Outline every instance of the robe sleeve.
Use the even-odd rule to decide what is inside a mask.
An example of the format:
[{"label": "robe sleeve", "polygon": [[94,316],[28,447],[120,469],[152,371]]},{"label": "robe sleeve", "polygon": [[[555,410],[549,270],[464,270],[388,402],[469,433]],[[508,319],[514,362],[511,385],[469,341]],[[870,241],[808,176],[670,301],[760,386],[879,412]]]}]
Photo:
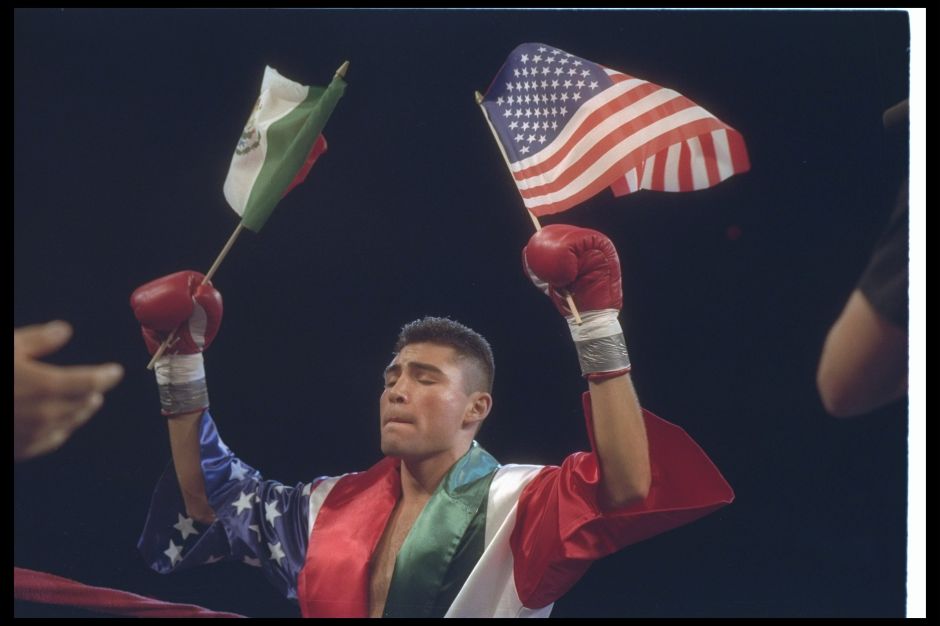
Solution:
[{"label": "robe sleeve", "polygon": [[259,472],[236,457],[220,438],[213,420],[206,410],[200,422],[200,455],[207,496],[217,518],[211,525],[202,524],[187,516],[172,462],[166,468],[155,489],[138,548],[152,569],[163,574],[223,560],[235,560],[261,569],[266,578],[288,598],[297,598],[297,577],[305,559],[308,537],[308,505],[310,491],[317,481],[292,487],[270,480],[264,480]]},{"label": "robe sleeve", "polygon": [[[732,489],[705,453],[684,430],[643,410],[649,445],[652,479],[648,498],[619,509],[602,511],[599,502],[600,470],[595,452],[578,452],[567,457],[561,466],[547,466],[524,489],[520,497],[511,542],[515,583],[522,603],[528,608],[539,608],[557,600],[576,583],[593,561],[630,545],[698,519],[734,501]],[[593,447],[593,432],[589,392],[583,395],[585,416]]]}]

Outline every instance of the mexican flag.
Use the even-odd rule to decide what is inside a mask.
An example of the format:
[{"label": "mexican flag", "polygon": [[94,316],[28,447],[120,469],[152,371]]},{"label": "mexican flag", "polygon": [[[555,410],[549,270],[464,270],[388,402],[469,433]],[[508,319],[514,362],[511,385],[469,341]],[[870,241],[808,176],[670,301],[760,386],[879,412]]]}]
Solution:
[{"label": "mexican flag", "polygon": [[287,79],[270,67],[266,67],[260,95],[236,147],[223,188],[226,199],[235,212],[242,216],[242,225],[255,232],[260,231],[280,199],[304,179],[318,156],[326,151],[326,142],[321,132],[346,86],[344,79],[336,75],[327,87],[309,87]]}]

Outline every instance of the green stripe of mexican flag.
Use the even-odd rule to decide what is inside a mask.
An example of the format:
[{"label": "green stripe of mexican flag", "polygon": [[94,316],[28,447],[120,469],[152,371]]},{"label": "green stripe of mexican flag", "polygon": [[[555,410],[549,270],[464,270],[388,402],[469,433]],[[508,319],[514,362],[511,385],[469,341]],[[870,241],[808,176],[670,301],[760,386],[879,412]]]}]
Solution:
[{"label": "green stripe of mexican flag", "polygon": [[237,145],[223,189],[230,206],[241,216],[243,226],[257,233],[264,225],[277,203],[284,195],[305,162],[335,106],[345,89],[346,82],[336,75],[328,87],[309,87],[287,79],[270,67],[266,67],[259,98]]}]

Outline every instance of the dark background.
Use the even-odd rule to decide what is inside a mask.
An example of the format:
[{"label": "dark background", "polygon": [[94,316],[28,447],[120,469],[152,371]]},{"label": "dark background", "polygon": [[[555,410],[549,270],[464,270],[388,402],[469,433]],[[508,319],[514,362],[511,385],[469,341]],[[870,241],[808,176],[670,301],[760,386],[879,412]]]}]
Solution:
[{"label": "dark background", "polygon": [[[75,339],[51,361],[62,363],[121,361],[128,373],[97,416],[56,454],[14,466],[14,563],[87,582],[254,616],[298,614],[250,568],[228,563],[165,577],[149,571],[134,549],[154,483],[170,454],[153,378],[127,297],[138,284],[187,267],[205,272],[237,223],[221,192],[234,145],[253,105],[266,63],[302,84],[325,85],[343,60],[350,59],[349,87],[325,130],[331,147],[304,184],[283,200],[262,233],[242,235],[213,282],[225,295],[224,329],[206,356],[214,414],[228,444],[268,477],[290,482],[366,468],[378,459],[377,401],[394,337],[402,323],[427,314],[450,315],[486,335],[497,358],[496,403],[480,442],[503,462],[556,463],[587,444],[580,414],[581,378],[565,324],[522,274],[518,257],[533,229],[472,95],[484,90],[514,46],[537,40],[682,92],[744,134],[753,169],[710,190],[686,194],[601,195],[544,223],[573,223],[607,232],[620,251],[626,281],[624,321],[640,398],[647,408],[686,429],[708,453],[737,492],[736,503],[694,524],[622,551],[596,564],[556,607],[554,616],[900,616],[905,603],[906,402],[849,422],[829,418],[822,409],[813,381],[821,345],[867,260],[897,190],[900,162],[887,151],[880,113],[908,95],[908,15],[900,12],[469,12],[198,10],[15,10],[14,26],[14,322],[17,326],[61,317],[75,324]],[[18,605],[19,615],[40,609]]]}]

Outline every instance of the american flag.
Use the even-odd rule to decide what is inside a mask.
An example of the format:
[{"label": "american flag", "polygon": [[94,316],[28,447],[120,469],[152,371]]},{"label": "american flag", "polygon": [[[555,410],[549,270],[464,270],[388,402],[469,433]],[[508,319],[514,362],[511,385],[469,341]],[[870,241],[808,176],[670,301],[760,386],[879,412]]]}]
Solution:
[{"label": "american flag", "polygon": [[710,187],[738,173],[746,172],[750,166],[742,135],[678,92],[597,64],[545,44],[527,42],[514,49],[485,94],[483,105],[503,151],[526,208],[537,216],[558,213],[579,204],[609,186],[617,197],[643,189],[662,191],[690,191]]}]

